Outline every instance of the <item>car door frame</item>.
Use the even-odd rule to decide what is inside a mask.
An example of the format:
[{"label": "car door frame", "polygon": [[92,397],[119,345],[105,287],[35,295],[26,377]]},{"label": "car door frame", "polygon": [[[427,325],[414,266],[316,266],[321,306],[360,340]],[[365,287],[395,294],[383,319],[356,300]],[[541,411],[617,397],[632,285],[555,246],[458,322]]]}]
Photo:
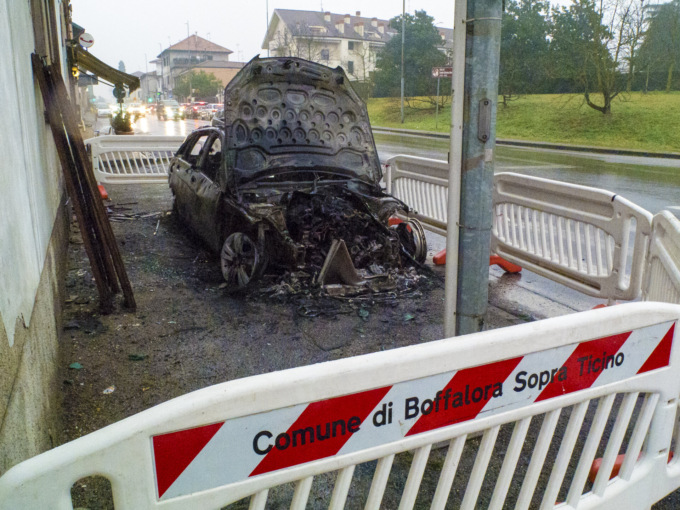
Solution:
[{"label": "car door frame", "polygon": [[[220,250],[224,231],[224,219],[221,214],[222,206],[222,190],[220,184],[219,174],[224,167],[224,140],[217,128],[209,131],[209,137],[203,147],[193,176],[195,179],[192,183],[196,198],[196,214],[198,221],[196,228],[197,233],[216,251]],[[217,140],[221,145],[219,163],[213,175],[206,171],[210,156],[210,151]]]},{"label": "car door frame", "polygon": [[[192,230],[196,231],[197,219],[194,213],[197,207],[196,188],[196,173],[206,144],[210,137],[211,133],[204,131],[198,131],[189,135],[177,154],[170,166],[171,179],[177,183],[174,187],[176,210],[181,218]],[[189,156],[200,139],[205,136],[207,138],[193,162]]]}]

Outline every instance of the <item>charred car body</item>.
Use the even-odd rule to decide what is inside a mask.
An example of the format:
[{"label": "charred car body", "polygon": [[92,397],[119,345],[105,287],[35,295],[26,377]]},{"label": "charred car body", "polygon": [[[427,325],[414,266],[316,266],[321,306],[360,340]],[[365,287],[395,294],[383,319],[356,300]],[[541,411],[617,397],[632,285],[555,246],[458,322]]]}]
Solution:
[{"label": "charred car body", "polygon": [[[230,288],[242,288],[263,274],[266,267],[283,267],[292,270],[304,269],[314,274],[317,282],[331,283],[332,275],[343,283],[349,283],[346,268],[333,267],[335,259],[349,256],[351,269],[363,269],[372,274],[415,260],[422,262],[427,252],[422,229],[415,219],[390,228],[387,220],[398,212],[407,217],[408,208],[400,201],[384,193],[379,186],[382,173],[365,106],[351,87],[343,71],[295,58],[255,58],[243,68],[225,89],[224,126],[202,128],[189,135],[171,162],[169,169],[169,184],[175,197],[174,208],[181,219],[220,255],[222,272]],[[320,272],[328,281],[319,280]]]}]

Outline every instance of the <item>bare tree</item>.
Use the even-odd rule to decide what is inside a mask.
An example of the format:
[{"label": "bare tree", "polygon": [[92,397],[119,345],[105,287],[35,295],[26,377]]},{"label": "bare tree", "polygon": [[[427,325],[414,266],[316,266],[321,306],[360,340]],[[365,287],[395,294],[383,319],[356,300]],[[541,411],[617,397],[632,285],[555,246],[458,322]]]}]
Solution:
[{"label": "bare tree", "polygon": [[[353,49],[349,51],[349,59],[340,63],[352,81],[355,81],[354,86],[362,97],[366,100],[371,95],[373,84],[372,73],[375,68],[375,61],[376,55],[374,50],[372,50],[368,41],[354,41]],[[352,66],[349,65],[351,60]]]},{"label": "bare tree", "polygon": [[[588,106],[604,114],[611,113],[612,100],[622,92],[623,84],[621,77],[622,66],[628,45],[631,15],[634,0],[586,0],[577,0],[568,8],[564,7],[553,15],[554,22],[553,43],[556,67],[567,74],[583,91],[585,101]],[[596,102],[593,94],[601,95],[603,103]]]},{"label": "bare tree", "polygon": [[322,51],[324,48],[324,44],[317,33],[315,28],[305,23],[298,23],[291,29],[284,27],[282,31],[277,31],[273,41],[273,47],[271,51],[278,56],[292,56],[318,62],[324,61]]}]

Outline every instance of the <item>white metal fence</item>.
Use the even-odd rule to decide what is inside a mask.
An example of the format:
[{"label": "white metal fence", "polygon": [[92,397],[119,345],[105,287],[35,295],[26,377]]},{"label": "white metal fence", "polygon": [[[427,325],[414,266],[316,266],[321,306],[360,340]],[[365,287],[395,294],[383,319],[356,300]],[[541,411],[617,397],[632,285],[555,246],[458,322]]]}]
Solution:
[{"label": "white metal fence", "polygon": [[169,161],[184,140],[183,136],[136,135],[132,136],[116,135],[107,135],[84,140],[90,155],[96,179],[100,183],[143,183],[167,181],[168,175],[167,169]]},{"label": "white metal fence", "polygon": [[[680,351],[672,346],[680,309],[677,305],[635,303],[476,334],[228,382],[179,397],[17,465],[0,478],[0,509],[38,508],[71,509],[70,486],[83,477],[100,474],[111,481],[116,509],[185,509],[218,508],[237,502],[236,508],[307,508],[434,508],[553,508],[566,501],[566,508],[642,509],[680,486],[679,460],[668,461],[680,391]],[[586,480],[594,457],[603,456],[602,466],[593,484]],[[626,455],[618,476],[610,477],[617,454]]]}]

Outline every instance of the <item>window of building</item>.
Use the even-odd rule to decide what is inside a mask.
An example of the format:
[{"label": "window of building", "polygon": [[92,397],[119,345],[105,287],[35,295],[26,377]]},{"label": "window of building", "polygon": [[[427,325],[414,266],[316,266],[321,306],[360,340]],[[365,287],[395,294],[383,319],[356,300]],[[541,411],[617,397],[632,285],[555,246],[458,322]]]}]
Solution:
[{"label": "window of building", "polygon": [[59,40],[58,33],[59,27],[57,21],[54,0],[44,1],[34,0],[30,2],[35,40],[35,50],[41,56],[47,58],[48,63],[53,64],[59,69],[61,57],[61,44]]},{"label": "window of building", "polygon": [[348,74],[352,75],[353,73],[354,75],[354,62],[352,61],[348,61],[347,70]]},{"label": "window of building", "polygon": [[348,50],[354,50],[354,43],[353,41],[349,41],[348,44]]},{"label": "window of building", "polygon": [[321,52],[321,59],[324,60],[328,61],[330,57],[329,54],[329,49],[322,49]]}]

